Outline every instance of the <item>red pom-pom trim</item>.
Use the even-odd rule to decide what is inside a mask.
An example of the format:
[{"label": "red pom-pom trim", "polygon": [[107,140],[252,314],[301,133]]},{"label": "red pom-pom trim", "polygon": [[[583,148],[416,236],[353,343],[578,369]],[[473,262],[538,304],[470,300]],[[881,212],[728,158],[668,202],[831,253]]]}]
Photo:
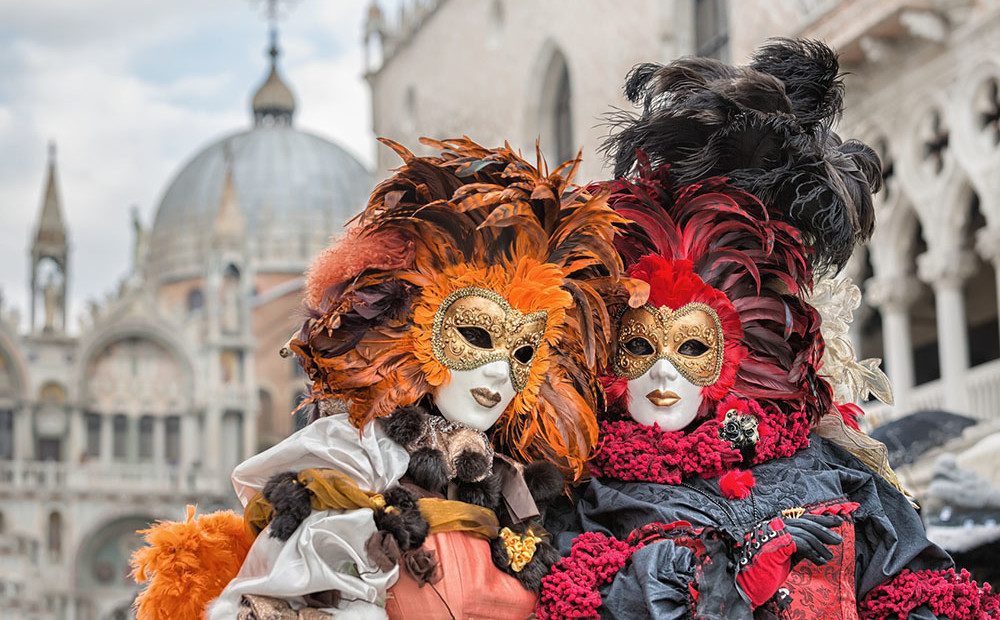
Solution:
[{"label": "red pom-pom trim", "polygon": [[863,620],[885,620],[908,617],[909,613],[924,604],[933,614],[955,620],[987,620],[1000,614],[1000,595],[992,593],[989,583],[984,583],[981,588],[964,568],[958,575],[953,568],[943,571],[922,570],[913,571],[905,569],[891,581],[873,589],[859,605],[859,617]]},{"label": "red pom-pom trim", "polygon": [[723,496],[728,499],[742,500],[748,497],[756,482],[752,473],[748,470],[731,470],[722,476],[719,482],[721,491]]},{"label": "red pom-pom trim", "polygon": [[[591,472],[595,477],[675,485],[688,478],[697,477],[708,479],[720,476],[740,465],[744,466],[790,456],[809,444],[809,416],[803,411],[786,414],[771,402],[762,406],[753,400],[728,397],[718,404],[717,415],[690,431],[663,431],[655,426],[646,426],[633,421],[601,422],[598,445],[590,464]],[[735,408],[742,413],[757,418],[759,438],[755,446],[755,455],[751,463],[743,463],[741,453],[719,437],[721,419],[729,408]]]}]

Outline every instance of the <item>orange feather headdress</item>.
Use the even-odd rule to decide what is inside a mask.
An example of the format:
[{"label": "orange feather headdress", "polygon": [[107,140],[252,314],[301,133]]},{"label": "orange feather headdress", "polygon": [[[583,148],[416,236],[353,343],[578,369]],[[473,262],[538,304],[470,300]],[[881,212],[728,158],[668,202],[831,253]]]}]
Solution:
[{"label": "orange feather headdress", "polygon": [[438,142],[425,139],[421,142],[442,152],[436,157],[419,157],[394,142],[382,140],[404,159],[396,174],[378,186],[348,236],[317,259],[308,273],[306,301],[312,314],[291,344],[313,382],[313,399],[338,398],[346,400],[351,420],[359,427],[402,406],[416,403],[450,380],[450,371],[433,353],[433,324],[437,311],[452,293],[470,287],[492,290],[523,316],[543,310],[548,318],[525,382],[491,432],[496,449],[527,459],[547,459],[577,478],[598,434],[594,411],[603,404],[596,371],[606,363],[610,324],[602,296],[618,288],[622,265],[613,244],[616,227],[625,221],[606,206],[604,193],[590,194],[570,182],[580,160],[568,161],[549,173],[539,152],[534,167],[508,147],[486,149],[466,138]]}]

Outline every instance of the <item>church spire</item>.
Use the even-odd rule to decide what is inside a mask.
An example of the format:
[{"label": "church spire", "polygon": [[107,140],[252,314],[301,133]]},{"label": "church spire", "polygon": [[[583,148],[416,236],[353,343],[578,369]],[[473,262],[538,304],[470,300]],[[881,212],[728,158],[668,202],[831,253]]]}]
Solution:
[{"label": "church spire", "polygon": [[252,101],[252,107],[255,127],[276,125],[285,126],[291,125],[295,109],[295,100],[292,93],[278,72],[277,63],[280,54],[277,42],[277,0],[270,0],[268,10],[270,25],[270,43],[269,54],[271,58],[270,72],[265,81],[256,92]]},{"label": "church spire", "polygon": [[[48,149],[48,171],[35,238],[31,248],[31,330],[49,333],[65,331],[66,327],[68,240],[57,183],[56,148],[54,142],[50,142]],[[40,306],[45,312],[41,316],[37,311]]]},{"label": "church spire", "polygon": [[53,251],[58,251],[66,246],[67,238],[57,183],[56,146],[54,142],[50,142],[48,148],[48,170],[46,182],[34,245],[42,249]]}]

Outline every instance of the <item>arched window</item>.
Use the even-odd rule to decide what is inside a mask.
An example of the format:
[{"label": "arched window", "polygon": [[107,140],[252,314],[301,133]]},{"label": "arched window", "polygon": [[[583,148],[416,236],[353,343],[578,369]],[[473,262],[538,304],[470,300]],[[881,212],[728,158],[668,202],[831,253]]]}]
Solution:
[{"label": "arched window", "polygon": [[[939,379],[941,375],[940,367],[936,301],[933,289],[925,283],[920,282],[917,297],[910,310],[910,326],[914,365],[914,385],[919,385]],[[920,222],[917,220],[914,227],[908,262],[912,267],[912,271],[916,272],[916,258],[927,251],[927,245]]]},{"label": "arched window", "polygon": [[89,412],[85,414],[86,440],[86,448],[85,455],[89,458],[95,458],[100,456],[101,446],[101,436],[102,416],[96,413]]},{"label": "arched window", "polygon": [[114,416],[112,423],[113,438],[112,455],[115,460],[126,460],[128,456],[128,418],[123,414],[119,414]]},{"label": "arched window", "polygon": [[243,300],[241,298],[240,271],[234,264],[230,264],[225,268],[220,294],[220,322],[223,333],[237,333],[241,328]]},{"label": "arched window", "polygon": [[560,50],[554,49],[549,52],[550,58],[540,86],[541,98],[539,109],[539,132],[543,152],[547,153],[551,164],[558,164],[576,156],[576,146],[573,134],[572,99],[572,83],[566,58]]},{"label": "arched window", "polygon": [[200,288],[193,288],[188,292],[187,299],[187,309],[189,313],[197,311],[202,309],[204,305],[204,294]]},{"label": "arched window", "polygon": [[[859,359],[877,358],[883,360],[884,367],[885,355],[882,316],[880,310],[866,302],[863,296],[861,305],[856,313],[856,319],[859,325],[859,344],[861,349],[857,352]],[[869,251],[865,251],[860,274],[856,283],[863,291],[867,281],[873,277],[874,273]]]},{"label": "arched window", "polygon": [[61,558],[62,554],[62,543],[63,527],[61,513],[54,511],[49,514],[47,537],[47,547],[50,558],[57,560]]},{"label": "arched window", "polygon": [[13,459],[14,433],[14,413],[12,409],[0,409],[0,460],[9,460]]},{"label": "arched window", "polygon": [[729,33],[726,0],[694,0],[695,55],[714,58],[729,62]]}]

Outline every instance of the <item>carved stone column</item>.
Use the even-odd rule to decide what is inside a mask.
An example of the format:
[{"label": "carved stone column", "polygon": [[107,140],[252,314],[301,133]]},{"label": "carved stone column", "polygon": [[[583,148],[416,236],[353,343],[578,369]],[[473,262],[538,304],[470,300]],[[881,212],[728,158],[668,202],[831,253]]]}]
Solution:
[{"label": "carved stone column", "polygon": [[879,308],[882,317],[883,335],[883,345],[887,374],[892,384],[896,409],[903,414],[908,413],[908,399],[914,385],[913,350],[911,338],[909,311],[918,294],[919,284],[913,276],[896,277],[880,276],[869,280],[866,284],[866,295],[869,303]]},{"label": "carved stone column", "polygon": [[975,243],[978,254],[992,264],[996,280],[996,288],[998,296],[997,304],[998,312],[1000,312],[1000,228],[982,228],[976,235]]},{"label": "carved stone column", "polygon": [[917,257],[918,271],[920,278],[932,286],[935,293],[939,354],[942,379],[945,387],[945,407],[956,412],[966,414],[970,413],[965,377],[969,358],[963,288],[965,282],[975,271],[975,258],[970,252],[956,249],[950,252],[927,252]]}]

